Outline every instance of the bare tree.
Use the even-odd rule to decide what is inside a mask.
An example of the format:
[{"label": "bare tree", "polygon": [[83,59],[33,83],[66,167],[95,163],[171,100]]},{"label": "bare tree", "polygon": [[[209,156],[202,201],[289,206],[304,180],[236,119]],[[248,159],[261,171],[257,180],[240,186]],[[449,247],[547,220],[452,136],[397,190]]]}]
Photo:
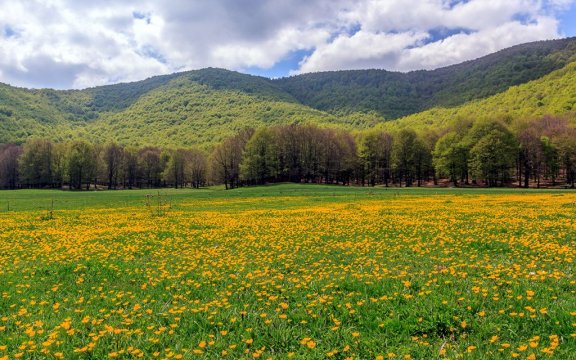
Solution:
[{"label": "bare tree", "polygon": [[220,144],[215,147],[210,157],[211,171],[213,180],[220,183],[224,183],[226,189],[232,189],[239,186],[240,172],[240,164],[242,160],[242,156],[245,146],[254,132],[251,130],[245,130],[232,137],[226,139]]},{"label": "bare tree", "polygon": [[70,182],[70,187],[81,190],[84,184],[86,185],[86,190],[89,190],[91,182],[94,177],[96,158],[94,152],[94,147],[89,143],[82,141],[76,141],[69,144],[68,155],[68,170]]},{"label": "bare tree", "polygon": [[5,145],[0,145],[0,188],[11,189],[16,189],[19,183],[19,175],[18,171],[19,165],[19,159],[22,153],[22,149],[20,146],[12,144]]},{"label": "bare tree", "polygon": [[146,187],[157,187],[161,186],[162,174],[164,170],[165,164],[161,156],[162,150],[156,147],[144,147],[138,151],[138,165],[141,170],[142,180]]},{"label": "bare tree", "polygon": [[108,189],[116,189],[118,185],[120,177],[122,167],[122,163],[124,159],[124,148],[116,143],[112,142],[105,146],[103,153],[105,169],[106,169],[107,185]]}]

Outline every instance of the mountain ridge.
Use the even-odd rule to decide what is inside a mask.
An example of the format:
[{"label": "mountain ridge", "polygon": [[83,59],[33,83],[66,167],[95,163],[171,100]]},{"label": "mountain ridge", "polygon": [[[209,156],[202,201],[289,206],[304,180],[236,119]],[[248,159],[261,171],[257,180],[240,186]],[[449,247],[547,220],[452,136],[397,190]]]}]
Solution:
[{"label": "mountain ridge", "polygon": [[21,143],[31,136],[42,136],[61,141],[79,137],[98,141],[117,140],[127,144],[140,144],[143,140],[184,145],[202,144],[208,146],[242,127],[258,127],[275,124],[309,122],[325,126],[336,126],[361,129],[371,127],[386,120],[400,119],[434,109],[453,108],[504,93],[512,87],[542,78],[564,67],[576,58],[576,37],[518,45],[477,59],[430,71],[422,70],[404,73],[381,70],[355,70],[307,74],[274,80],[223,69],[213,68],[156,76],[137,82],[116,84],[77,90],[27,89],[0,84],[0,143],[12,142]]},{"label": "mountain ridge", "polygon": [[[375,110],[388,120],[395,119],[439,105],[454,106],[479,98],[484,98],[505,90],[509,87],[533,80],[560,68],[576,59],[576,37],[563,39],[540,41],[517,45],[476,59],[432,70],[418,70],[405,73],[374,69],[364,70],[346,70],[305,74],[278,80],[286,83],[285,88],[294,92],[300,91],[305,94],[299,98],[303,104],[325,111],[336,111],[342,108],[352,109],[356,111]],[[356,86],[359,77],[364,77],[362,83],[380,81],[380,85],[395,82],[397,86],[387,89],[380,86],[376,89],[364,86]],[[336,95],[331,97],[319,95],[318,87],[322,90]],[[316,91],[308,96],[309,87],[314,87]],[[399,91],[407,92],[408,96],[398,96]],[[355,91],[352,97],[348,94],[351,86]],[[332,75],[341,74],[340,80]],[[377,100],[385,100],[379,106]],[[429,86],[423,86],[427,81]]]}]

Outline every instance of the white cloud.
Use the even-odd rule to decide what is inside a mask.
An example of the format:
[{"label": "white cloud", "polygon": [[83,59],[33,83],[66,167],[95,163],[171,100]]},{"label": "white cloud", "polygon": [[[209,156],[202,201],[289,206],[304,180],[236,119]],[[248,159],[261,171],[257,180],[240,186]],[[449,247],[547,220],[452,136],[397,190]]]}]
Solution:
[{"label": "white cloud", "polygon": [[[38,0],[22,1],[0,0],[0,81],[19,86],[38,87],[75,88],[142,79],[153,75],[212,66],[240,70],[256,67],[265,69],[272,67],[297,50],[306,50],[311,54],[291,69],[300,72],[344,69],[383,68],[394,70],[407,70],[437,67],[477,57],[521,42],[560,37],[556,13],[566,10],[574,0],[347,0],[173,0],[167,3],[156,0],[95,1],[83,0]],[[438,29],[444,29],[450,36],[434,37]],[[453,29],[461,29],[466,32],[458,33]]]},{"label": "white cloud", "polygon": [[60,1],[47,1],[45,2],[1,2],[2,13],[0,17],[0,27],[10,27],[15,31],[14,35],[0,39],[0,64],[4,73],[2,80],[24,86],[82,87],[108,83],[112,81],[141,79],[145,74],[168,71],[162,64],[138,53],[138,44],[135,40],[132,28],[131,10],[127,6],[110,4],[102,8],[87,7],[75,9]]},{"label": "white cloud", "polygon": [[[451,5],[449,1],[435,0],[424,0],[407,4],[403,1],[369,0],[348,14],[348,20],[361,25],[361,30],[353,35],[342,33],[331,42],[319,45],[314,53],[302,61],[299,71],[293,73],[342,69],[383,68],[388,70],[407,71],[421,69],[432,69],[473,59],[520,43],[561,37],[558,22],[555,17],[555,12],[566,7],[568,0],[559,0],[548,2],[532,0],[472,0]],[[449,33],[446,38],[435,39],[432,34],[439,29]]]},{"label": "white cloud", "polygon": [[424,45],[425,46],[409,49],[404,49],[395,69],[403,71],[418,69],[432,69],[458,63],[500,50],[520,43],[557,37],[555,20],[547,18],[541,18],[535,24],[525,25],[518,22],[509,22],[497,27],[469,34],[457,34],[442,40]]},{"label": "white cloud", "polygon": [[300,71],[307,72],[319,70],[359,69],[374,68],[387,68],[394,67],[401,59],[399,49],[404,49],[408,47],[416,45],[428,37],[428,34],[423,32],[406,32],[394,34],[369,32],[361,30],[351,36],[345,35],[339,36],[335,40],[328,44],[321,45],[308,57],[303,60]]}]

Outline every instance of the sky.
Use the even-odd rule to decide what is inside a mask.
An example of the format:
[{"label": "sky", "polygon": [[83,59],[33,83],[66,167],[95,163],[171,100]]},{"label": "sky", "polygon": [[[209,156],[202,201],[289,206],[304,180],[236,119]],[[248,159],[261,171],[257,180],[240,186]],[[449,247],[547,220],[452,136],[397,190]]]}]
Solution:
[{"label": "sky", "polygon": [[517,44],[534,41],[576,36],[576,0],[21,0],[0,0],[0,81],[14,86],[36,88],[76,89],[115,83],[141,80],[152,76],[208,67],[218,67],[273,78],[322,71],[376,68],[394,71],[406,71],[437,68],[480,57]]}]

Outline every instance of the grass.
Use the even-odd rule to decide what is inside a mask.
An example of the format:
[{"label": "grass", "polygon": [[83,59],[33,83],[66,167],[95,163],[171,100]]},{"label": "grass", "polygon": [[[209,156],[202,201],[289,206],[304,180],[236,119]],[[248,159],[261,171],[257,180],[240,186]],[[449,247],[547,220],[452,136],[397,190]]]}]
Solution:
[{"label": "grass", "polygon": [[303,196],[324,202],[355,201],[365,198],[380,198],[384,199],[404,196],[425,195],[448,195],[457,194],[464,195],[512,193],[517,194],[552,193],[563,194],[571,194],[570,190],[566,192],[555,190],[537,189],[511,189],[493,188],[489,189],[469,188],[400,188],[333,186],[322,186],[310,184],[280,184],[266,186],[242,188],[231,191],[223,191],[224,186],[217,186],[198,190],[186,189],[140,189],[120,191],[111,191],[103,190],[84,192],[53,190],[32,190],[0,191],[0,213],[10,211],[39,211],[51,208],[53,203],[56,210],[92,209],[97,208],[118,208],[144,204],[148,195],[156,196],[160,194],[177,204],[191,198],[196,199],[216,199],[220,200],[242,198],[273,197],[299,197]]},{"label": "grass", "polygon": [[[0,359],[111,358],[207,359],[212,358],[353,358],[358,359],[511,358],[576,358],[576,283],[574,277],[576,193],[568,191],[546,191],[459,189],[395,189],[302,185],[281,185],[225,191],[218,189],[190,190],[161,190],[162,212],[146,207],[146,195],[159,196],[155,190],[83,192],[22,191],[0,192]],[[55,202],[51,218],[45,214]]]}]

